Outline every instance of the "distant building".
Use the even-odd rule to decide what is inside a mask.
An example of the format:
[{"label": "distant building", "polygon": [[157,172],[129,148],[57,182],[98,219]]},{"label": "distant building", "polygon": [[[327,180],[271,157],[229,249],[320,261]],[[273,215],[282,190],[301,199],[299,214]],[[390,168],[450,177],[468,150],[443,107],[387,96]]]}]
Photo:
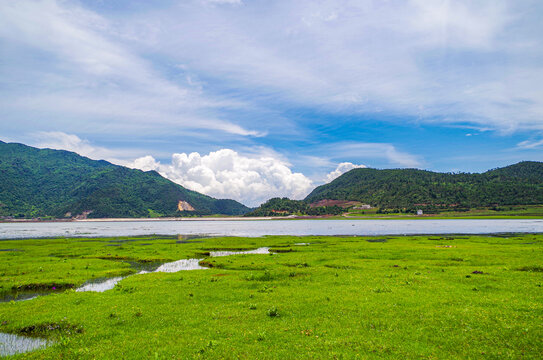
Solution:
[{"label": "distant building", "polygon": [[423,215],[423,210],[417,210],[417,215]]}]

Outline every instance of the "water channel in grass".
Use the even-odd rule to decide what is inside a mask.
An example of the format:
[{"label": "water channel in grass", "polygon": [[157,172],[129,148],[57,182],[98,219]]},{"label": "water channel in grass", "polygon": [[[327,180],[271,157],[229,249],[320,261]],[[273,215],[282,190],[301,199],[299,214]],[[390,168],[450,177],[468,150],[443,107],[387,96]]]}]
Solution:
[{"label": "water channel in grass", "polygon": [[[75,290],[78,292],[103,292],[114,288],[120,281],[129,276],[145,274],[157,272],[172,273],[180,271],[208,269],[200,264],[201,259],[182,259],[173,262],[163,263],[147,263],[129,262],[132,267],[138,271],[136,274],[125,276],[106,278],[101,278],[91,279]],[[14,290],[4,294],[0,298],[0,302],[31,300],[39,296],[47,295],[65,291],[62,289],[50,289],[52,290],[28,291]],[[253,250],[239,251],[211,251],[209,254],[210,257],[215,257],[228,256],[242,254],[269,254],[269,247],[262,247]]]},{"label": "water channel in grass", "polygon": [[[50,344],[47,340],[4,333],[0,333],[0,356],[7,356],[43,348]],[[208,269],[198,263],[203,259],[182,259],[177,261],[165,263],[144,264],[130,263],[134,267],[142,269],[134,275],[139,275],[157,272],[172,273],[180,271]],[[116,277],[90,280],[75,290],[78,292],[102,292],[113,289],[117,283],[129,276],[123,277]],[[215,257],[245,254],[266,254],[270,253],[268,246],[256,249],[244,251],[214,251],[210,252],[210,257]],[[1,301],[14,301],[29,300],[37,297],[41,295],[48,295],[52,292],[29,293],[29,296],[6,296]]]},{"label": "water channel in grass", "polygon": [[[158,266],[154,265],[148,265],[146,269],[139,270],[135,275],[157,272],[172,273],[180,271],[208,269],[200,264],[201,259],[182,259],[177,261],[160,264]],[[79,287],[76,291],[81,292],[90,291],[99,292],[103,292],[114,288],[116,284],[125,278],[133,275],[129,275],[124,277],[119,277],[100,279],[95,279],[91,280]],[[216,257],[243,254],[269,254],[269,247],[262,247],[257,249],[244,251],[211,251],[209,257]]]},{"label": "water channel in grass", "polygon": [[44,348],[50,344],[50,341],[45,340],[45,339],[22,336],[4,333],[0,333],[0,356],[8,356],[31,351]]}]

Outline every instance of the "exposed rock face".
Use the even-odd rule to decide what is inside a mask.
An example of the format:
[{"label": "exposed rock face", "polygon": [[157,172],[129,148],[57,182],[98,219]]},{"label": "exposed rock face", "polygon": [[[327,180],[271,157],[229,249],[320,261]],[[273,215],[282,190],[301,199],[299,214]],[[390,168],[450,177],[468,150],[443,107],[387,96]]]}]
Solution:
[{"label": "exposed rock face", "polygon": [[188,202],[181,200],[178,203],[178,210],[181,211],[195,211],[195,210]]}]

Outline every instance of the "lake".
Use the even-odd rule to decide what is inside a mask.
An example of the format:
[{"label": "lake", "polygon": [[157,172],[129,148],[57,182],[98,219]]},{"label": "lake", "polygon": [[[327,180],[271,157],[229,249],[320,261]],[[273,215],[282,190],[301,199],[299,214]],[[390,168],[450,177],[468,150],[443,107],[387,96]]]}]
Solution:
[{"label": "lake", "polygon": [[452,219],[448,220],[270,220],[244,221],[226,220],[194,221],[184,219],[175,221],[136,221],[50,222],[22,223],[0,223],[0,239],[12,239],[50,237],[104,237],[150,235],[154,234],[165,235],[247,236],[252,237],[268,235],[293,235],[297,236],[312,235],[391,235],[414,234],[473,234],[496,233],[532,233],[543,232],[543,219],[471,220]]}]

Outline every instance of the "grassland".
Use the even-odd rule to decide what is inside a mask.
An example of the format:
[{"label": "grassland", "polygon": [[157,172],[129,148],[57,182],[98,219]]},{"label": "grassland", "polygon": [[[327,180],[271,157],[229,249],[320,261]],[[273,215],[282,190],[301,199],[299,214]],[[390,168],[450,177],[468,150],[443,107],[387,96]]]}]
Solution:
[{"label": "grassland", "polygon": [[350,210],[343,216],[328,217],[335,219],[425,219],[543,219],[543,205],[518,205],[500,208],[475,208],[465,211],[443,210],[435,214],[426,214],[419,216],[414,214],[398,213],[378,213],[376,209],[354,210]]},{"label": "grassland", "polygon": [[[46,337],[55,341],[46,349],[13,357],[35,359],[65,358],[72,359],[180,359],[191,358],[224,359],[236,358],[249,359],[388,358],[392,359],[433,358],[540,359],[543,352],[543,234],[496,236],[279,237],[247,238],[217,238],[186,240],[164,237],[81,239],[52,239],[0,241],[0,254],[0,291],[61,287],[69,290],[31,300],[0,303],[0,332]],[[112,290],[103,293],[77,292],[72,289],[91,278],[118,276],[136,272],[132,264],[170,261],[193,257],[202,258],[211,268],[204,270],[136,275],[126,278]],[[217,258],[205,258],[214,249],[252,249],[263,246],[270,246],[276,253],[268,255],[239,255]],[[305,247],[295,243],[311,243]]]}]

